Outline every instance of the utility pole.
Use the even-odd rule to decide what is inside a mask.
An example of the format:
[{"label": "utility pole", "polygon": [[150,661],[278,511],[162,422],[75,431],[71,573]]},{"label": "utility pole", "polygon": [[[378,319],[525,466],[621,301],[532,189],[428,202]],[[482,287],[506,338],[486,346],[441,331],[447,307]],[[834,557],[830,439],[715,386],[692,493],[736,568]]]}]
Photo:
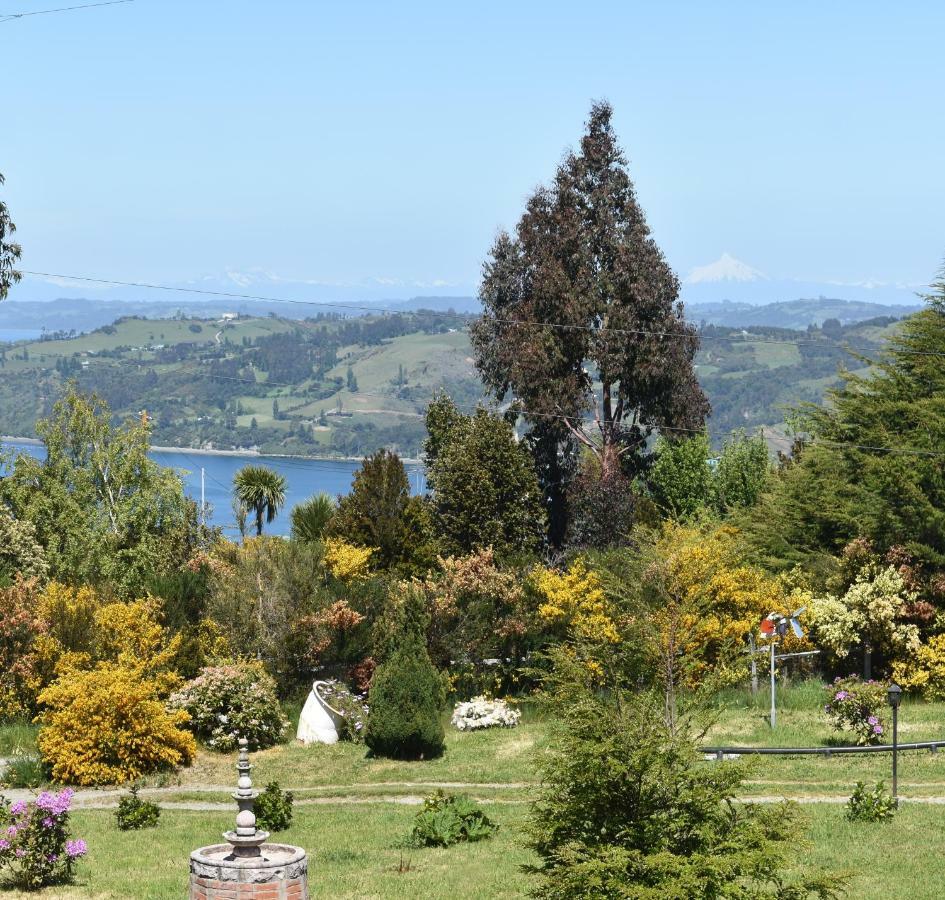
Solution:
[{"label": "utility pole", "polygon": [[776,681],[775,662],[776,658],[775,653],[775,646],[777,642],[772,638],[769,646],[770,654],[770,725],[773,730],[776,726],[776,696],[775,689]]}]

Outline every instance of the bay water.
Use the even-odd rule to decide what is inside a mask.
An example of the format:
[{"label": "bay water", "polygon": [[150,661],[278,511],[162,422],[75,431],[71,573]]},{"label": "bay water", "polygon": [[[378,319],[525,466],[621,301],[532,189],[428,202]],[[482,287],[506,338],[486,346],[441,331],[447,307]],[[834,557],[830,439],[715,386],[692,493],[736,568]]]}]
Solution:
[{"label": "bay water", "polygon": [[[288,535],[291,526],[290,513],[293,506],[322,491],[334,496],[347,494],[350,490],[355,472],[360,468],[360,461],[311,459],[304,458],[255,455],[220,455],[181,450],[169,451],[154,451],[149,455],[158,464],[173,468],[181,474],[186,494],[199,502],[201,495],[201,468],[203,472],[205,502],[209,504],[208,523],[222,527],[226,535],[233,538],[238,535],[232,505],[232,484],[234,473],[247,464],[268,466],[286,477],[286,503],[273,522],[265,526],[265,534]],[[39,458],[44,458],[44,447],[38,444],[4,441],[0,446],[5,451],[24,452]],[[424,488],[422,467],[412,463],[407,468],[412,493],[417,493]],[[252,527],[252,521],[247,522],[248,529]]]}]

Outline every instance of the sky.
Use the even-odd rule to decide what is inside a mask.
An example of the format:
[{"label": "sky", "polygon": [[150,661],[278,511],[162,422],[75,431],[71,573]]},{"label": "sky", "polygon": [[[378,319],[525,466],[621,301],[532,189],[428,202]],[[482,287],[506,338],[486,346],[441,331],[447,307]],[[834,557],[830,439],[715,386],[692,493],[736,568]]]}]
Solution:
[{"label": "sky", "polygon": [[[341,285],[389,284],[391,296],[475,293],[483,260],[498,229],[513,229],[531,190],[550,179],[564,151],[579,140],[591,101],[606,97],[653,233],[680,276],[728,253],[774,278],[928,284],[945,256],[945,68],[940,64],[945,5],[938,2],[598,2],[385,2],[139,0],[83,10],[0,21],[5,91],[0,123],[1,194],[18,226],[24,269],[172,283],[224,272],[258,270],[285,278]],[[0,16],[89,1],[0,0]]]}]

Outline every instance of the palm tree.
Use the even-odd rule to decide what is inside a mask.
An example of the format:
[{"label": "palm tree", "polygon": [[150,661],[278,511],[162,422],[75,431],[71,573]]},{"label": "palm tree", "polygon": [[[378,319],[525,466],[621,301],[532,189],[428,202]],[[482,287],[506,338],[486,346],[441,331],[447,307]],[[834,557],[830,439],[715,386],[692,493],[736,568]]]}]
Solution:
[{"label": "palm tree", "polygon": [[233,478],[235,500],[246,510],[255,512],[257,535],[262,535],[264,513],[267,523],[271,523],[285,502],[286,492],[286,479],[274,470],[264,466],[248,465],[239,470]]},{"label": "palm tree", "polygon": [[329,520],[334,513],[336,506],[334,498],[326,493],[321,493],[304,501],[293,508],[291,514],[292,525],[291,530],[292,538],[299,541],[311,543],[319,540],[324,532]]}]

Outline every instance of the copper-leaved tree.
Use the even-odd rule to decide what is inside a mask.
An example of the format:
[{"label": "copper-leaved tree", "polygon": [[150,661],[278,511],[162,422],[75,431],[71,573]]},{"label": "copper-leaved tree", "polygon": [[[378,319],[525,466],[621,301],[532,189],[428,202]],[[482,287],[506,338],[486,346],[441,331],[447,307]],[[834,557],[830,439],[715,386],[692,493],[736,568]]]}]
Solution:
[{"label": "copper-leaved tree", "polygon": [[699,342],[694,329],[684,320],[678,281],[651,235],[611,125],[612,108],[606,103],[594,104],[579,149],[566,155],[551,186],[539,188],[530,198],[514,235],[499,234],[484,267],[481,295],[485,313],[472,329],[477,368],[498,400],[516,399],[534,431],[554,422],[598,459],[603,481],[634,472],[645,454],[647,437],[656,430],[678,437],[702,426],[710,407],[694,376],[692,361]]}]

